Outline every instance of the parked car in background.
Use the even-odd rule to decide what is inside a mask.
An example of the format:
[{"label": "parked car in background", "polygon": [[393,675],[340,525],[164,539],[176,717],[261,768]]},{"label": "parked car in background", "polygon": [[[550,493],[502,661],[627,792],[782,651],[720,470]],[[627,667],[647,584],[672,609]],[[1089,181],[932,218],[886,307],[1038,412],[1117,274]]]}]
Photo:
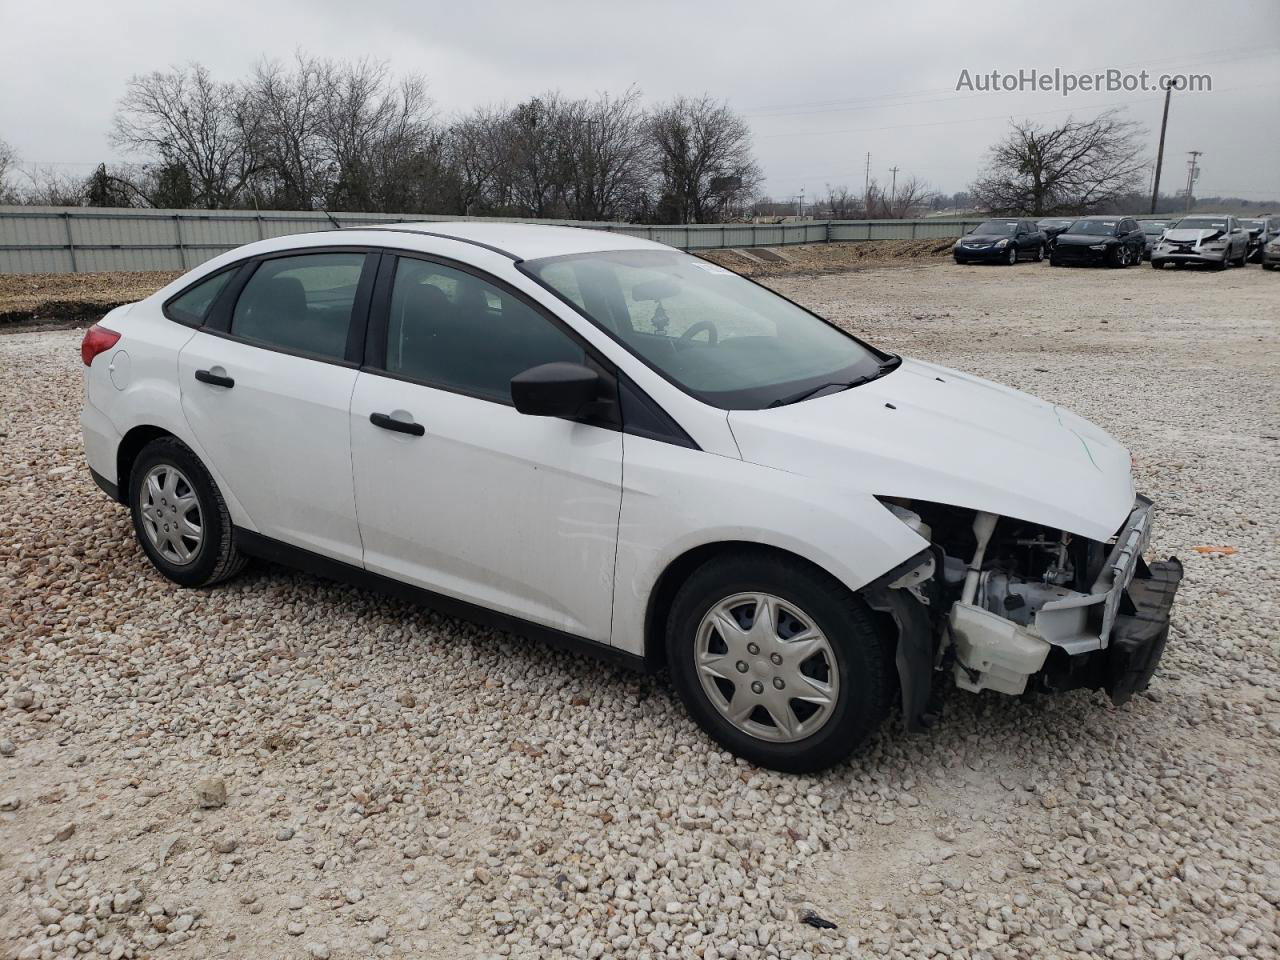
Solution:
[{"label": "parked car in background", "polygon": [[993,262],[1011,265],[1022,259],[1043,260],[1046,249],[1046,241],[1044,235],[1032,221],[1013,218],[988,220],[956,242],[953,248],[953,255],[958,265],[973,262]]},{"label": "parked car in background", "polygon": [[1037,222],[1037,228],[1045,235],[1047,251],[1051,252],[1056,238],[1074,222],[1074,218],[1045,218]]},{"label": "parked car in background", "polygon": [[694,719],[723,747],[761,766],[808,772],[840,761],[876,731],[898,699],[909,730],[932,721],[931,693],[945,682],[974,693],[1099,689],[1119,704],[1147,686],[1164,649],[1182,568],[1176,560],[1146,562],[1154,505],[1135,490],[1130,452],[1102,429],[1059,406],[964,373],[884,352],[749,279],[656,242],[597,231],[526,224],[429,222],[276,237],[223,253],[141,301],[114,309],[84,334],[82,427],[88,466],[99,487],[130,509],[138,545],[161,575],[184,587],[209,587],[238,573],[250,555],[282,562],[641,668],[664,666]]},{"label": "parked car in background", "polygon": [[1151,261],[1153,268],[1160,269],[1169,263],[1178,268],[1188,264],[1213,266],[1225,270],[1230,265],[1245,266],[1248,253],[1249,236],[1236,219],[1229,215],[1196,215],[1183,218],[1167,229],[1153,251]]},{"label": "parked car in background", "polygon": [[1149,260],[1156,244],[1170,224],[1175,221],[1168,219],[1142,219],[1138,221],[1144,235],[1144,248],[1143,259]]},{"label": "parked car in background", "polygon": [[1124,267],[1141,261],[1146,239],[1135,218],[1114,216],[1092,216],[1075,220],[1071,226],[1057,237],[1049,259],[1053,266],[1098,264],[1116,267]]},{"label": "parked car in background", "polygon": [[1268,216],[1257,218],[1241,218],[1239,222],[1242,228],[1247,232],[1249,239],[1246,262],[1261,262],[1263,249],[1270,240],[1280,234],[1280,219]]},{"label": "parked car in background", "polygon": [[1260,259],[1262,267],[1267,270],[1274,270],[1280,262],[1280,234],[1276,234],[1261,248]]}]

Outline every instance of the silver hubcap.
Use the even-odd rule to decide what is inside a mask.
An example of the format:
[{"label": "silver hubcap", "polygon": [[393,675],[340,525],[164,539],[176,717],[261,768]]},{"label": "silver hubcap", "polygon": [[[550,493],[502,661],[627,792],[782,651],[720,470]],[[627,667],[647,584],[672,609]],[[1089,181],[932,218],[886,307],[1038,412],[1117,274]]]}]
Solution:
[{"label": "silver hubcap", "polygon": [[792,604],[770,594],[749,593],[730,596],[711,607],[698,626],[694,650],[695,664],[703,690],[715,707],[733,726],[754,737],[775,742],[792,742],[812,735],[829,720],[839,694],[839,675],[836,659],[828,640],[805,613]]},{"label": "silver hubcap", "polygon": [[183,473],[172,465],[162,464],[152,468],[144,478],[139,495],[139,505],[143,529],[152,546],[169,562],[179,565],[189,564],[199,551],[203,538],[203,527],[199,501],[189,480]]}]

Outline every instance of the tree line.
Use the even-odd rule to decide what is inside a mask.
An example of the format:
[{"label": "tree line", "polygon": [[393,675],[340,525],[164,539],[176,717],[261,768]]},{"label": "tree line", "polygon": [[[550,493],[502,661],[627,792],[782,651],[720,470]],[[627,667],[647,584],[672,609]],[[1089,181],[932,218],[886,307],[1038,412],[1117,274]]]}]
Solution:
[{"label": "tree line", "polygon": [[[386,63],[369,59],[343,61],[300,55],[287,64],[264,60],[245,79],[225,83],[200,64],[132,77],[117,107],[110,142],[139,159],[129,163],[103,163],[87,178],[36,170],[24,191],[10,185],[7,199],[56,204],[180,208],[324,209],[679,223],[712,222],[743,215],[761,180],[747,123],[724,103],[707,96],[682,96],[649,106],[635,89],[575,99],[553,90],[513,105],[484,106],[446,118],[438,116],[422,76],[395,76]],[[0,145],[0,181],[14,157]]]}]

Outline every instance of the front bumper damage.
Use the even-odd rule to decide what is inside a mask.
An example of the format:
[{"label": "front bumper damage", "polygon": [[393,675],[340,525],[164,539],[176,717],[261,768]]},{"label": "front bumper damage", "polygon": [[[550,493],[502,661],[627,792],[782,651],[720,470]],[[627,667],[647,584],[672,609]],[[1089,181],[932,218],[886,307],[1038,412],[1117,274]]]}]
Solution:
[{"label": "front bumper damage", "polygon": [[1142,555],[1149,544],[1153,509],[1151,500],[1139,496],[1088,594],[1059,589],[1060,597],[1043,603],[1030,624],[1017,624],[975,602],[955,602],[948,614],[947,631],[955,652],[954,673],[957,686],[975,693],[987,688],[1011,695],[1023,694],[1034,677],[1043,689],[1057,691],[1080,688],[1104,689],[1117,706],[1147,687],[1167,643],[1170,610],[1182,576],[1182,566],[1176,558],[1147,565]]}]

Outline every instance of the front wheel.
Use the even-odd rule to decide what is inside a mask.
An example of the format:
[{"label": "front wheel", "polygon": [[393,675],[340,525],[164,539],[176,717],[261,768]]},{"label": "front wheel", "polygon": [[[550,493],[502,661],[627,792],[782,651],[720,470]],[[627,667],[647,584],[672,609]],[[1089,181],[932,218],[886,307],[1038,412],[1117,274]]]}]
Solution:
[{"label": "front wheel", "polygon": [[129,474],[129,500],[136,537],[153,565],[169,579],[185,587],[211,586],[240,572],[246,561],[235,548],[231,519],[225,503],[210,474],[193,452],[176,438],[168,437],[152,441],[141,451]]},{"label": "front wheel", "polygon": [[666,641],[668,664],[676,690],[697,723],[724,748],[757,765],[794,773],[818,771],[845,759],[878,728],[887,712],[892,689],[892,651],[870,609],[840,583],[800,562],[764,552],[752,551],[701,566],[679,590],[668,620]]},{"label": "front wheel", "polygon": [[1039,245],[1036,250],[1034,261],[1038,263],[1043,261],[1045,256],[1045,249],[1044,245]]},{"label": "front wheel", "polygon": [[1018,260],[1018,255],[1016,246],[1011,244],[1008,250],[1008,252],[1005,258],[1005,262],[1007,265],[1012,266],[1016,264]]}]

